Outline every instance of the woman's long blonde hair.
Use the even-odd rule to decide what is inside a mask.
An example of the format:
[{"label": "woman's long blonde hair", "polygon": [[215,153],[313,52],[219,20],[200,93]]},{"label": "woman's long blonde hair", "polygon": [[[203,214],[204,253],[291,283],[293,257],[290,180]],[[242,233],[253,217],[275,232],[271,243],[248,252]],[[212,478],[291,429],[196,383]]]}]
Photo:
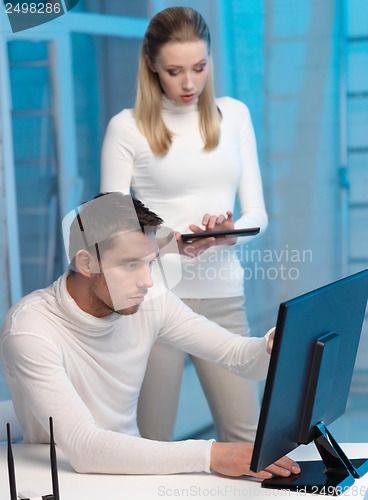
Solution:
[{"label": "woman's long blonde hair", "polygon": [[[148,62],[153,64],[162,46],[168,43],[181,43],[189,41],[204,40],[210,51],[210,34],[208,26],[201,15],[192,8],[180,7],[171,7],[160,12],[152,18],[144,37],[139,63],[136,101],[135,106],[135,116],[138,127],[147,139],[152,150],[156,155],[163,156],[167,153],[171,146],[173,134],[164,123],[161,112],[161,105],[162,91],[159,80],[158,75],[150,69]],[[200,130],[204,143],[204,150],[208,151],[218,146],[220,131],[219,127],[220,119],[220,113],[215,103],[212,67],[212,62],[210,57],[207,80],[199,99]]]}]

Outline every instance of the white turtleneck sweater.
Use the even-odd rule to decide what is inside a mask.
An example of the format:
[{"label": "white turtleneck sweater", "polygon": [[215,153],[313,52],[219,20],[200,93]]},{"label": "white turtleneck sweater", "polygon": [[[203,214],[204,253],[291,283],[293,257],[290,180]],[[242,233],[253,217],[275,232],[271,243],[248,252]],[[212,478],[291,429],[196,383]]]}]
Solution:
[{"label": "white turtleneck sweater", "polygon": [[33,292],[13,306],[5,319],[0,338],[0,352],[4,370],[17,415],[24,429],[24,440],[28,443],[48,443],[48,417],[53,416],[56,441],[75,469],[80,472],[122,474],[164,474],[186,472],[210,471],[210,453],[212,441],[194,440],[168,443],[148,440],[140,437],[136,421],[137,402],[151,346],[158,338],[192,354],[217,363],[230,371],[253,378],[265,378],[269,360],[266,338],[245,338],[231,333],[191,311],[171,292],[163,289],[151,299],[149,294],[137,314],[122,316],[114,313],[104,318],[97,318],[81,310],[69,294],[66,287],[67,273],[47,288]]},{"label": "white turtleneck sweater", "polygon": [[[125,109],[111,119],[106,132],[102,152],[102,170],[101,191],[121,191],[128,193],[132,185],[136,196],[163,219],[166,226],[182,233],[189,232],[189,224],[200,225],[204,214],[220,215],[234,209],[234,201],[237,194],[240,205],[240,218],[235,221],[235,228],[260,227],[262,232],[267,228],[267,221],[254,132],[248,108],[240,101],[227,97],[220,98],[216,101],[222,115],[219,145],[212,151],[204,152],[199,126],[199,113],[196,103],[180,107],[163,95],[162,104],[163,119],[174,135],[172,145],[168,153],[163,157],[154,156],[146,139],[138,130],[132,109]],[[173,291],[181,298],[211,298],[239,296],[243,294],[243,270],[240,264],[235,246],[222,245],[211,248],[195,259],[181,256],[183,277],[180,283]],[[163,258],[166,268],[173,268],[177,261],[167,255]],[[241,243],[246,243],[253,237],[242,237]]]}]

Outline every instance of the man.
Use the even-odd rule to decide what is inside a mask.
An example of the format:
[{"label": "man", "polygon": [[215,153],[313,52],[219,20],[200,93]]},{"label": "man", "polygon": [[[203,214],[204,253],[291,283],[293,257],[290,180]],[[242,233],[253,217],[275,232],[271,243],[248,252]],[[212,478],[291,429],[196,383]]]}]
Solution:
[{"label": "man", "polygon": [[294,461],[285,457],[258,474],[251,473],[249,467],[253,445],[242,443],[220,443],[198,440],[164,443],[141,438],[136,423],[137,402],[150,349],[158,336],[186,351],[214,362],[241,375],[259,378],[265,377],[273,338],[242,338],[195,314],[169,291],[158,285],[152,288],[151,265],[159,254],[155,233],[162,220],[136,200],[118,193],[110,193],[84,204],[76,214],[70,228],[69,253],[72,268],[49,287],[32,293],[13,306],[6,317],[0,339],[1,357],[17,415],[24,429],[24,441],[31,443],[48,443],[48,417],[53,416],[56,441],[77,472],[124,474],[162,474],[186,472],[212,471],[231,476],[249,474],[262,478],[270,477],[272,473],[284,476],[300,471]]}]

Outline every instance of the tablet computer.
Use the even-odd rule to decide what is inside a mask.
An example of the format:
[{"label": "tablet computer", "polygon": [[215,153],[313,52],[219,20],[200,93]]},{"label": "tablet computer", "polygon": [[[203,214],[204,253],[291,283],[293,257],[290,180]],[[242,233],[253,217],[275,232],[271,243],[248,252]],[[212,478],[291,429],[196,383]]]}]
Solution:
[{"label": "tablet computer", "polygon": [[260,227],[255,227],[253,228],[248,228],[227,230],[196,232],[184,234],[181,235],[181,239],[186,242],[189,242],[198,239],[206,238],[211,237],[230,237],[249,236],[258,234],[260,231]]}]

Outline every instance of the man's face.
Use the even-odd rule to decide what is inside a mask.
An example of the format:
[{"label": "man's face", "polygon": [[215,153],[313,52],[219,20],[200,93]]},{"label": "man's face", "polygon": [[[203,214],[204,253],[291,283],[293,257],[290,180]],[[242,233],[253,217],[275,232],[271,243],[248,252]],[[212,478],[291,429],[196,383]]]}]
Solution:
[{"label": "man's face", "polygon": [[137,312],[149,288],[153,285],[151,273],[151,264],[158,255],[158,247],[154,233],[143,234],[139,231],[132,231],[118,235],[107,245],[103,243],[98,244],[101,261],[102,273],[91,274],[89,290],[89,299],[96,316],[102,317],[115,312],[122,315],[129,315]]}]

